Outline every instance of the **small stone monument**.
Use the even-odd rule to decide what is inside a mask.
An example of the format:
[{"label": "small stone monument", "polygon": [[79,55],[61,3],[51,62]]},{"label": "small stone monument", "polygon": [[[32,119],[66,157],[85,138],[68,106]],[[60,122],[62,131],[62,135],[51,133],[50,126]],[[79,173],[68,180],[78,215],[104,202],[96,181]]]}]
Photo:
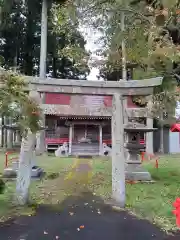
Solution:
[{"label": "small stone monument", "polygon": [[[11,165],[4,169],[3,176],[3,177],[8,178],[12,178],[17,176],[17,174],[19,166],[19,161],[17,157],[17,160],[13,160],[11,163]],[[35,165],[35,162],[33,158],[32,162],[31,175],[31,177],[37,178],[41,176],[43,172],[43,169]]]},{"label": "small stone monument", "polygon": [[124,126],[124,130],[127,134],[127,140],[126,138],[125,148],[127,148],[128,152],[128,154],[126,162],[126,169],[125,176],[127,180],[142,181],[151,181],[151,176],[149,172],[142,167],[140,156],[140,150],[146,145],[140,144],[140,133],[144,133],[151,132],[157,130],[154,128],[148,128],[144,125],[136,122],[131,122]]},{"label": "small stone monument", "polygon": [[106,143],[103,143],[103,155],[106,156],[112,156],[112,150],[109,146],[108,147]]},{"label": "small stone monument", "polygon": [[64,142],[63,145],[58,148],[55,152],[55,156],[57,157],[61,157],[68,156],[68,146],[67,142]]},{"label": "small stone monument", "polygon": [[[19,166],[19,162],[18,158],[16,159],[14,159],[11,163],[11,165],[5,168],[3,173],[3,177],[8,177],[6,178],[10,177],[8,178],[16,177],[17,175],[18,170]],[[32,164],[31,177],[36,177],[36,178],[41,176],[43,172],[43,169],[37,166],[35,162],[35,152],[34,150],[33,155]],[[10,125],[5,125],[4,128],[9,129],[12,131],[16,131],[20,129],[19,128],[16,124],[12,124]]]}]

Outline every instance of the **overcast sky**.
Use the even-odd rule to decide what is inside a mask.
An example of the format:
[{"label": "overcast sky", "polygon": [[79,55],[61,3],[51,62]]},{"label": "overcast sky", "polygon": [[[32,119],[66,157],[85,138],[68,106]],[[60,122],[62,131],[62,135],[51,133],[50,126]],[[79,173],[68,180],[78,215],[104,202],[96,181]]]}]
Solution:
[{"label": "overcast sky", "polygon": [[[85,39],[87,42],[86,46],[85,46],[87,50],[87,51],[91,51],[92,53],[91,58],[100,58],[95,54],[96,50],[100,47],[98,45],[94,43],[98,38],[99,36],[100,38],[101,34],[97,32],[95,32],[89,28],[87,28],[81,27],[80,29],[82,33],[83,34]],[[98,68],[94,67],[90,69],[92,70],[91,71],[88,77],[86,78],[89,80],[98,80],[97,77],[97,76],[99,73],[99,72]]]}]

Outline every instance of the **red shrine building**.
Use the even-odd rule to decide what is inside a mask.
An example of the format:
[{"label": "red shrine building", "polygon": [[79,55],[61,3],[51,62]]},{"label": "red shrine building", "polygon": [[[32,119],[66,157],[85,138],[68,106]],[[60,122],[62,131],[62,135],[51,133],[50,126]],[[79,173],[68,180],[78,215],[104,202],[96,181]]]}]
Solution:
[{"label": "red shrine building", "polygon": [[[107,110],[112,107],[112,96],[81,95],[72,94],[52,93],[45,93],[44,100],[43,109],[45,114],[46,130],[46,144],[47,150],[55,150],[64,143],[67,143],[69,146],[69,155],[75,155],[80,152],[83,153],[87,152],[93,155],[102,155],[102,147],[103,143],[104,143],[111,148],[111,118],[109,114],[101,116],[99,116],[102,108],[103,108],[103,114]],[[130,96],[127,104],[129,108],[138,108],[132,101]],[[92,117],[86,112],[94,112]],[[144,142],[144,136],[142,136],[141,144],[145,143]]]}]

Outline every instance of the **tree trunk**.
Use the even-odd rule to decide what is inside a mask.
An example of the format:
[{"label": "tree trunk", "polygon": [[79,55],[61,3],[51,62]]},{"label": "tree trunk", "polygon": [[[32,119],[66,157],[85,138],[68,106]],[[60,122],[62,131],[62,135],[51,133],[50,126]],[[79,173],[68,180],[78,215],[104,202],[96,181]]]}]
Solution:
[{"label": "tree trunk", "polygon": [[1,131],[1,146],[3,149],[4,145],[4,131],[5,133],[4,124],[4,117],[2,114],[2,118]]},{"label": "tree trunk", "polygon": [[159,153],[163,154],[164,152],[164,133],[163,118],[163,114],[162,112],[161,117],[160,122],[161,120],[160,129],[160,146]]},{"label": "tree trunk", "polygon": [[57,58],[55,57],[53,57],[52,60],[53,74],[52,78],[53,76],[53,78],[57,78],[57,68],[56,64]]},{"label": "tree trunk", "polygon": [[164,152],[164,130],[163,125],[161,125],[160,130],[160,146],[159,153],[163,154]]},{"label": "tree trunk", "polygon": [[[146,134],[146,152],[149,154],[154,154],[153,143],[153,132],[149,132],[147,133]],[[147,116],[146,121],[146,126],[149,128],[153,128],[153,118],[148,118]]]},{"label": "tree trunk", "polygon": [[25,49],[24,61],[23,72],[25,75],[32,76],[33,70],[33,61],[34,43],[34,33],[35,23],[33,13],[34,9],[33,8],[32,2],[33,1],[29,0],[27,2],[27,29],[25,39]]},{"label": "tree trunk", "polygon": [[[7,149],[8,149],[12,150],[13,148],[13,131],[14,130],[11,129],[7,130]],[[9,116],[8,120],[8,124],[11,125],[12,125],[12,120]]]},{"label": "tree trunk", "polygon": [[[154,119],[153,118],[152,114],[151,114],[153,102],[152,100],[152,96],[150,96],[146,99],[148,100],[147,107],[148,108],[150,113],[149,116],[146,117],[146,124],[147,128],[153,128]],[[149,132],[147,133],[146,134],[146,152],[149,154],[154,154],[153,139],[153,132]]]},{"label": "tree trunk", "polygon": [[[7,128],[4,128],[4,148],[8,149],[7,148],[7,136],[8,138],[7,133]],[[7,125],[8,124],[7,119],[7,117],[4,117],[4,125]]]},{"label": "tree trunk", "polygon": [[24,205],[28,202],[29,198],[29,190],[31,179],[32,160],[34,157],[34,153],[36,138],[36,134],[31,132],[32,131],[28,131],[28,133],[27,138],[23,138],[22,140],[20,153],[19,160],[19,166],[17,179],[16,184],[16,201],[18,205]]}]

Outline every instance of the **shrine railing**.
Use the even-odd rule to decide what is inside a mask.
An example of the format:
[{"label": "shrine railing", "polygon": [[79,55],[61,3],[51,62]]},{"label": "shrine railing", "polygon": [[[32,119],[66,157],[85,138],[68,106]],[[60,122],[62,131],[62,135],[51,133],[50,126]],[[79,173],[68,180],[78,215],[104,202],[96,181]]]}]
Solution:
[{"label": "shrine railing", "polygon": [[[53,130],[46,130],[46,144],[63,144],[65,142],[69,143],[69,133],[65,134],[61,134],[56,132],[56,131],[52,129]],[[108,145],[112,145],[111,134],[103,134],[102,139],[103,137],[102,142],[107,144]],[[99,142],[100,140],[100,136],[98,136],[94,135],[94,136],[87,136],[88,139],[88,137],[93,140],[92,141],[92,142],[95,141]],[[72,140],[73,143],[78,143],[78,138],[79,137],[75,136],[74,137]],[[144,145],[145,143],[145,139],[141,138],[140,140],[140,144]]]}]

